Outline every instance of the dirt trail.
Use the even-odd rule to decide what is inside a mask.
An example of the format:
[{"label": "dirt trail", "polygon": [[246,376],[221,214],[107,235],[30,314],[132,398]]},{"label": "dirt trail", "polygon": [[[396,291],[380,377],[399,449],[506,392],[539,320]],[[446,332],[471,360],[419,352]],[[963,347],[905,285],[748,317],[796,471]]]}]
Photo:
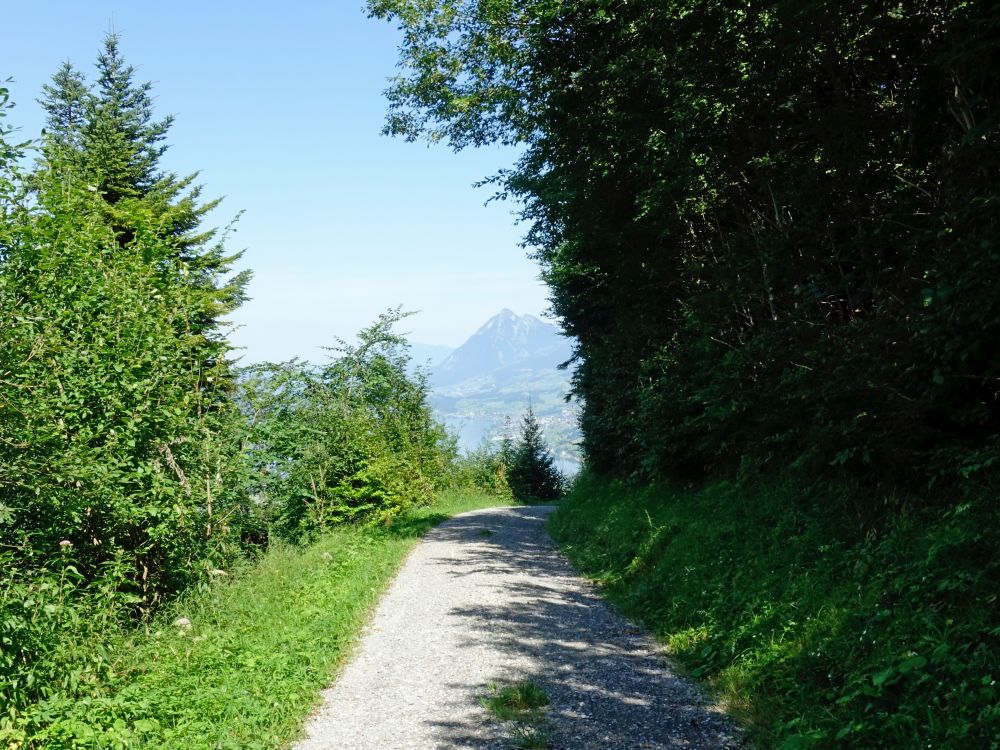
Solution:
[{"label": "dirt trail", "polygon": [[498,749],[512,746],[508,729],[495,722],[477,701],[490,684],[529,680],[543,687],[552,700],[548,724],[555,750],[618,750],[740,747],[737,734],[723,716],[705,706],[694,687],[669,672],[651,641],[601,601],[590,584],[579,577],[555,549],[542,524],[552,507],[484,509],[455,517],[430,532],[410,556],[379,607],[354,656],[334,685],[324,693],[323,705],[307,725],[307,737],[294,746],[295,750]]}]

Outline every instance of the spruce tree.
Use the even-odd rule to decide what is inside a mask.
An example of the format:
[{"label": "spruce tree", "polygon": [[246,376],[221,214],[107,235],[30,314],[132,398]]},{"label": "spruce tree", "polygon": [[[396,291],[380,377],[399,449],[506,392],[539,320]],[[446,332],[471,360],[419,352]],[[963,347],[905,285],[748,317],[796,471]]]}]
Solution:
[{"label": "spruce tree", "polygon": [[[241,521],[248,515],[240,454],[246,422],[232,401],[235,375],[222,317],[241,302],[247,275],[230,273],[238,254],[226,253],[223,236],[200,225],[214,203],[203,203],[193,180],[163,173],[158,164],[170,118],[154,120],[150,84],[138,84],[119,52],[117,36],[108,36],[98,62],[99,78],[90,90],[69,64],[62,66],[42,95],[50,132],[34,172],[20,179],[0,177],[0,370],[0,508],[10,508],[7,528],[0,522],[0,548],[14,548],[19,533],[31,537],[43,563],[63,538],[75,545],[79,572],[88,580],[121,554],[123,574],[144,608],[198,577],[208,562],[223,563],[238,542]],[[0,144],[0,168],[10,149]],[[7,94],[0,88],[0,111]]]},{"label": "spruce tree", "polygon": [[168,116],[158,121],[154,120],[150,82],[136,83],[134,79],[135,69],[125,62],[120,52],[118,34],[111,33],[105,38],[104,49],[98,57],[96,91],[89,99],[82,139],[87,161],[98,189],[109,203],[114,204],[125,197],[140,197],[146,195],[162,176],[158,171],[160,158],[167,148],[163,142],[173,118]]},{"label": "spruce tree", "polygon": [[[218,205],[220,200],[202,201],[196,173],[183,178],[160,171],[159,160],[168,147],[164,142],[173,117],[155,118],[151,82],[136,82],[134,66],[127,64],[121,52],[119,35],[112,33],[106,37],[96,64],[98,75],[93,90],[86,88],[83,77],[66,62],[44,89],[41,103],[49,115],[50,143],[61,153],[48,157],[95,187],[107,206],[106,213],[121,246],[126,247],[135,241],[138,232],[154,232],[172,249],[171,256],[181,280],[195,291],[196,303],[186,321],[186,332],[204,345],[203,367],[210,369],[224,361],[228,346],[220,332],[222,318],[244,301],[249,272],[226,277],[242,253],[227,253],[215,229],[204,230],[201,226],[204,216]],[[141,201],[139,210],[128,201]],[[147,217],[138,225],[137,216]]]},{"label": "spruce tree", "polygon": [[52,82],[43,86],[44,97],[38,101],[46,112],[46,134],[49,144],[65,150],[67,154],[80,152],[82,135],[86,121],[86,115],[92,96],[83,75],[67,60],[52,78]]},{"label": "spruce tree", "polygon": [[561,474],[554,466],[554,459],[546,447],[540,426],[530,404],[523,418],[519,439],[514,450],[509,479],[511,489],[516,498],[523,500],[555,500],[561,495],[563,482]]}]

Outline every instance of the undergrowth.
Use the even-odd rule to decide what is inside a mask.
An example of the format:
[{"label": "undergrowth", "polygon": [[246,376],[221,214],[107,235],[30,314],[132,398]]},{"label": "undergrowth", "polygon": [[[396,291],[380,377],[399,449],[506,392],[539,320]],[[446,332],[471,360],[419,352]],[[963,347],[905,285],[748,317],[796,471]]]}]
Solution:
[{"label": "undergrowth", "polygon": [[858,514],[844,513],[850,494],[811,496],[790,483],[779,485],[718,483],[696,492],[660,487],[637,488],[584,475],[549,522],[552,531],[572,559],[622,611],[655,631],[684,671],[707,682],[718,698],[748,724],[751,741],[761,747],[782,748],[1000,748],[1000,615],[997,603],[1000,580],[995,500],[988,492],[975,493],[945,508],[910,510],[895,500],[870,500]]},{"label": "undergrowth", "polygon": [[[49,683],[45,698],[15,712],[13,705],[0,711],[0,746],[13,750],[119,750],[154,747],[163,750],[274,750],[295,737],[318,694],[352,646],[374,603],[414,543],[430,527],[459,511],[498,504],[492,496],[456,492],[444,494],[434,506],[411,511],[386,526],[338,526],[301,545],[274,543],[260,559],[237,570],[218,572],[212,584],[181,596],[141,628],[127,631],[101,620],[99,611],[88,613],[78,607],[61,623],[62,642],[52,644],[45,676]],[[58,578],[48,598],[59,602]],[[44,613],[33,600],[24,607]]]}]

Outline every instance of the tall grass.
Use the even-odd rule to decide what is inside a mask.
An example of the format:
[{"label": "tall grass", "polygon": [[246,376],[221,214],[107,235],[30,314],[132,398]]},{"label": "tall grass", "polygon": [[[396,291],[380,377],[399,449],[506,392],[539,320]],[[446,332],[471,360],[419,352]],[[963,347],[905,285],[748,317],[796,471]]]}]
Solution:
[{"label": "tall grass", "polygon": [[304,545],[274,544],[258,561],[217,576],[213,584],[184,594],[138,630],[67,628],[64,659],[57,659],[63,680],[52,680],[47,696],[22,712],[0,715],[0,747],[41,750],[153,748],[184,750],[247,750],[280,748],[298,733],[318,694],[344,660],[377,599],[412,546],[428,528],[459,511],[498,504],[492,496],[449,492],[435,505],[397,517],[390,526],[337,526]]},{"label": "tall grass", "polygon": [[749,724],[751,736],[760,747],[993,748],[1000,746],[1000,608],[1000,567],[995,500],[984,492],[948,509],[914,511],[870,497],[864,521],[843,514],[844,497],[807,496],[792,483],[763,485],[719,483],[697,492],[662,487],[636,488],[584,475],[552,518],[549,526],[575,563],[599,582],[607,596],[626,613],[652,629],[688,674],[706,681],[717,696]]}]

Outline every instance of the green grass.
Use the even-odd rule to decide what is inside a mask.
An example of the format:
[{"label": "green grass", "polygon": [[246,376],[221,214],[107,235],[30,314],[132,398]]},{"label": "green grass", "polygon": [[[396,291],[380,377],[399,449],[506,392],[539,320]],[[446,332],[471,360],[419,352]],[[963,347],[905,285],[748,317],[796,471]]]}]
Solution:
[{"label": "green grass", "polygon": [[496,684],[490,684],[490,694],[481,699],[482,705],[492,714],[501,721],[514,720],[549,705],[550,700],[544,689],[531,682],[524,681],[501,687]]},{"label": "green grass", "polygon": [[706,682],[721,702],[748,724],[751,740],[761,748],[1000,748],[1000,615],[997,598],[1000,593],[999,536],[995,498],[984,492],[940,508],[908,509],[891,499],[859,498],[845,491],[810,497],[792,485],[743,485],[720,483],[695,492],[662,487],[637,488],[583,476],[550,521],[551,530],[572,559],[624,613],[643,623],[665,642],[681,669]]},{"label": "green grass", "polygon": [[[497,504],[494,498],[467,493],[445,493],[436,505],[412,512],[381,528],[334,528],[306,546],[274,544],[260,560],[174,602],[142,631],[108,634],[76,649],[86,659],[97,659],[106,664],[102,679],[74,683],[70,674],[64,686],[54,686],[49,698],[0,726],[0,747],[49,750],[149,748],[185,750],[272,750],[283,746],[296,736],[321,690],[346,658],[374,604],[413,545],[433,525],[458,512]],[[174,625],[183,617],[191,626]]]},{"label": "green grass", "polygon": [[501,687],[495,683],[489,685],[489,693],[480,698],[480,702],[487,711],[500,721],[508,723],[508,729],[514,747],[529,750],[549,748],[551,741],[547,719],[543,711],[550,703],[549,697],[544,689],[535,683],[528,681],[522,681]]},{"label": "green grass", "polygon": [[511,730],[513,746],[521,750],[544,750],[552,745],[552,739],[547,727],[534,724],[517,724]]}]

